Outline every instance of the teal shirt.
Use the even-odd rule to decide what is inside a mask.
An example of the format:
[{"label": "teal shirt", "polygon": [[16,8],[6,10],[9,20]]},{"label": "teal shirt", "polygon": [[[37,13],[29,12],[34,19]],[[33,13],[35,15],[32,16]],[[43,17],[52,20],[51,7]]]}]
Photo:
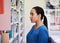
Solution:
[{"label": "teal shirt", "polygon": [[46,29],[45,25],[43,25],[39,27],[35,30],[34,29],[34,25],[28,34],[27,35],[27,41],[25,42],[30,43],[48,43],[48,36],[49,38],[47,27]]}]

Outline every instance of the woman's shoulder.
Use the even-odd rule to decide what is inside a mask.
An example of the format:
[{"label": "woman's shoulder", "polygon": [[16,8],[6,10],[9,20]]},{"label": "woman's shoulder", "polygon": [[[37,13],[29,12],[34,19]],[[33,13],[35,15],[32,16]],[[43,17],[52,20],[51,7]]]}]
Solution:
[{"label": "woman's shoulder", "polygon": [[40,28],[40,30],[47,30],[47,27],[44,25],[43,24]]},{"label": "woman's shoulder", "polygon": [[47,27],[44,25],[42,26],[41,26],[39,30],[39,35],[40,33],[43,34],[47,34],[47,36],[49,36]]},{"label": "woman's shoulder", "polygon": [[48,30],[46,26],[44,25],[40,27],[39,32],[44,32],[48,33]]}]

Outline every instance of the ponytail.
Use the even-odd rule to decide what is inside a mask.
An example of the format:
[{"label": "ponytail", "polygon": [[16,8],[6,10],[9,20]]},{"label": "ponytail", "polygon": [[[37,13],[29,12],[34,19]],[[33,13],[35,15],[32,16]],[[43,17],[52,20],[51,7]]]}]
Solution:
[{"label": "ponytail", "polygon": [[46,16],[44,14],[44,22],[43,20],[44,25],[48,28],[48,25]]}]

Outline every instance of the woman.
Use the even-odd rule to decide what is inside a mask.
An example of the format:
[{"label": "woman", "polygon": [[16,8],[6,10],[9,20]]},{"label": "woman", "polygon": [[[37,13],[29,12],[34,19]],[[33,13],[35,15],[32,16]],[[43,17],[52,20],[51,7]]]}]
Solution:
[{"label": "woman", "polygon": [[34,6],[31,10],[30,14],[30,18],[32,23],[36,23],[36,24],[32,26],[32,28],[28,34],[27,35],[27,43],[48,43],[48,35],[49,37],[48,32],[47,27],[48,29],[47,24],[47,19],[45,15],[44,16],[44,11],[41,7],[37,6],[35,8]]}]

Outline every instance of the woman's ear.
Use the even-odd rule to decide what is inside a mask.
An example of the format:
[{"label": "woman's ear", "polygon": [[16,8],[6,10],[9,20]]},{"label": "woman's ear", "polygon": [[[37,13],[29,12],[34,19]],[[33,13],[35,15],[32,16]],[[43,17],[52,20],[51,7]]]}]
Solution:
[{"label": "woman's ear", "polygon": [[38,17],[39,21],[41,18],[41,14],[39,14]]},{"label": "woman's ear", "polygon": [[39,18],[41,18],[41,14],[39,14]]}]

